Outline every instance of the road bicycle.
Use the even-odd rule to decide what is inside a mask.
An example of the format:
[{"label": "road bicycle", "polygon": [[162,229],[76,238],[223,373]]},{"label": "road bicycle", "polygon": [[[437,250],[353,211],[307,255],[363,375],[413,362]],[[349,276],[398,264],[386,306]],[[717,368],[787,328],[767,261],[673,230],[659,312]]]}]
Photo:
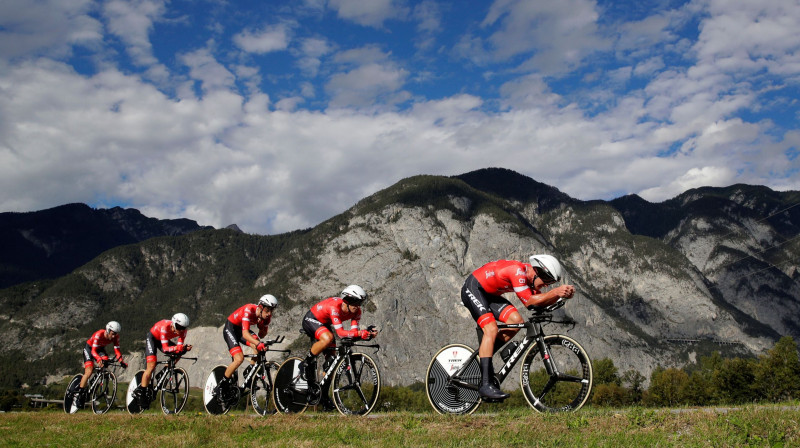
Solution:
[{"label": "road bicycle", "polygon": [[157,365],[165,365],[158,372],[154,374],[152,380],[141,397],[135,396],[135,391],[141,382],[145,370],[138,370],[129,384],[126,396],[126,407],[129,413],[133,415],[139,414],[146,410],[155,399],[156,393],[160,391],[160,402],[163,413],[168,415],[180,413],[186,404],[189,394],[189,379],[185,370],[175,365],[180,359],[197,361],[198,358],[182,358],[180,354],[166,353],[167,361],[157,361]]},{"label": "road bicycle", "polygon": [[[117,390],[117,380],[114,371],[123,365],[116,360],[106,360],[101,367],[95,369],[91,375],[84,390],[85,397],[89,397],[89,402],[94,413],[97,414],[104,414],[113,406]],[[83,374],[76,374],[69,383],[65,392],[63,408],[66,413],[71,414],[77,412],[79,409],[73,406],[74,398],[75,394],[79,387]],[[87,404],[85,398],[83,408]]]},{"label": "road bicycle", "polygon": [[225,414],[237,405],[241,397],[249,392],[251,405],[254,411],[261,416],[276,413],[274,406],[270,406],[270,401],[273,394],[275,373],[279,367],[278,363],[266,359],[267,351],[289,353],[291,350],[282,350],[270,349],[269,345],[282,343],[285,337],[279,337],[273,340],[264,341],[268,349],[264,350],[253,355],[245,355],[246,359],[254,360],[256,364],[249,364],[244,372],[242,385],[238,386],[238,369],[234,373],[232,379],[233,385],[220,391],[221,398],[213,392],[223,377],[228,366],[222,365],[216,366],[209,375],[206,381],[203,396],[205,409],[209,414],[216,415]]},{"label": "road bicycle", "polygon": [[[520,387],[528,404],[539,412],[553,412],[574,411],[580,409],[588,399],[593,383],[592,365],[586,350],[574,339],[562,334],[544,334],[543,326],[550,323],[574,325],[574,321],[556,321],[551,313],[565,305],[565,299],[559,299],[554,305],[534,308],[527,322],[518,324],[498,324],[498,328],[526,328],[526,335],[522,341],[511,341],[504,352],[511,354],[495,376],[495,384],[499,387],[517,363],[523,361],[520,371]],[[470,414],[475,411],[482,401],[478,393],[481,383],[481,372],[477,350],[462,344],[451,344],[442,348],[433,356],[427,371],[426,391],[430,403],[439,414]]]},{"label": "road bicycle", "polygon": [[287,358],[277,371],[275,379],[274,402],[277,410],[283,413],[302,413],[310,406],[325,405],[332,400],[333,406],[343,415],[368,415],[377,404],[381,386],[380,373],[374,360],[366,354],[353,352],[353,347],[375,348],[377,353],[381,346],[377,344],[357,344],[354,338],[342,338],[334,351],[323,364],[322,375],[315,384],[310,385],[301,376],[302,359],[298,357]]}]

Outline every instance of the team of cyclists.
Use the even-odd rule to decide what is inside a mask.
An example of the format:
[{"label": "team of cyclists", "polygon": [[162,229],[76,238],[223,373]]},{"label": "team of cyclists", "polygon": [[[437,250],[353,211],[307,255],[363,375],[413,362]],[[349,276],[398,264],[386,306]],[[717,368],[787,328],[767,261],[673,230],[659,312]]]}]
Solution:
[{"label": "team of cyclists", "polygon": [[[488,263],[475,270],[467,277],[461,291],[461,299],[482,333],[479,350],[482,379],[479,395],[486,401],[500,401],[508,397],[491,380],[494,376],[492,355],[515,336],[517,328],[498,331],[497,321],[513,324],[523,322],[520,312],[501,294],[514,292],[524,306],[530,308],[549,305],[561,298],[571,298],[575,291],[573,285],[564,285],[542,292],[542,288],[560,281],[563,277],[563,269],[558,260],[550,255],[531,255],[528,263],[511,260],[499,260]],[[301,329],[313,342],[300,368],[300,376],[312,386],[316,380],[316,360],[318,355],[335,347],[334,331],[337,336],[368,340],[377,336],[378,330],[373,326],[363,329],[359,328],[363,305],[369,297],[364,289],[356,284],[345,287],[339,297],[329,297],[312,306],[302,319]],[[249,303],[240,307],[228,316],[223,328],[223,336],[232,360],[214,392],[220,398],[222,388],[234,387],[232,376],[244,361],[242,343],[257,351],[268,349],[263,341],[279,301],[272,294],[264,294],[255,304]],[[177,313],[172,318],[159,321],[147,333],[145,343],[146,369],[133,395],[147,405],[150,401],[148,386],[157,361],[157,351],[181,355],[191,350],[193,345],[185,343],[190,322],[187,314]],[[113,343],[115,354],[122,365],[126,367],[119,346],[121,324],[112,320],[102,329],[92,334],[84,348],[84,374],[78,391],[74,395],[74,410],[82,406],[87,382],[93,371],[95,362],[100,366],[109,359],[103,347]],[[513,352],[514,347],[502,351],[501,356]],[[325,403],[323,398],[323,409],[332,408],[332,403]],[[349,329],[345,329],[344,323],[349,320]],[[322,397],[327,397],[327,391],[323,391]]]}]

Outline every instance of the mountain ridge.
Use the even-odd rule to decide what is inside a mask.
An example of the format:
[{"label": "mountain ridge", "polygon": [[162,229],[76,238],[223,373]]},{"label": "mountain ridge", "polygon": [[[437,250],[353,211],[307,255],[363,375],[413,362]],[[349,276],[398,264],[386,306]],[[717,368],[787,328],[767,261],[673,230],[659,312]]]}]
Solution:
[{"label": "mountain ridge", "polygon": [[157,236],[175,236],[210,227],[200,226],[194,221],[185,218],[161,220],[144,216],[137,209],[116,207],[108,209],[94,209],[83,203],[71,203],[43,210],[31,212],[0,212],[0,247],[4,248],[0,253],[0,289],[22,282],[62,276],[94,258],[104,251],[117,246],[139,242]]},{"label": "mountain ridge", "polygon": [[[459,289],[467,274],[485,262],[500,258],[525,259],[534,251],[557,255],[579,292],[562,312],[578,324],[567,332],[581,342],[595,358],[610,357],[621,370],[634,369],[646,374],[657,366],[683,365],[717,349],[733,354],[756,355],[785,334],[800,336],[800,329],[785,318],[800,309],[800,292],[794,279],[797,269],[769,270],[753,275],[775,253],[759,253],[754,245],[790,235],[800,222],[792,212],[754,223],[738,202],[753,203],[756,209],[775,212],[788,205],[796,192],[773,192],[779,201],[759,202],[761,195],[748,198],[746,188],[698,190],[680,200],[707,195],[734,213],[705,213],[702,208],[681,208],[669,201],[665,212],[683,214],[659,239],[631,231],[625,213],[649,213],[660,204],[646,203],[644,211],[611,201],[580,201],[507,169],[486,169],[451,177],[422,175],[407,178],[356,203],[352,208],[312,228],[270,236],[249,235],[230,230],[206,229],[180,236],[163,236],[109,250],[62,278],[23,284],[0,290],[0,335],[37,348],[28,354],[0,348],[0,360],[31,366],[43,361],[68,373],[68,365],[78,365],[80,339],[106,320],[125,315],[123,350],[138,353],[142,347],[138,337],[155,321],[180,311],[191,315],[199,340],[193,342],[205,359],[192,374],[192,384],[199,384],[209,366],[227,362],[218,328],[231,310],[267,291],[279,297],[280,305],[269,332],[286,335],[288,345],[298,351],[307,350],[307,339],[297,333],[301,317],[312,303],[339,292],[346,284],[360,283],[373,297],[365,309],[364,324],[379,323],[384,348],[376,357],[389,384],[406,384],[422,380],[430,355],[447,342],[475,343],[474,324],[459,299]],[[798,256],[800,246],[790,243],[779,248],[783,255]],[[668,340],[699,340],[691,347],[672,344]],[[41,381],[34,376],[15,373],[16,381]],[[745,233],[734,239],[726,237],[732,227]],[[60,305],[58,312],[36,313]],[[745,263],[731,257],[751,257]],[[761,291],[756,301],[752,291]]]}]

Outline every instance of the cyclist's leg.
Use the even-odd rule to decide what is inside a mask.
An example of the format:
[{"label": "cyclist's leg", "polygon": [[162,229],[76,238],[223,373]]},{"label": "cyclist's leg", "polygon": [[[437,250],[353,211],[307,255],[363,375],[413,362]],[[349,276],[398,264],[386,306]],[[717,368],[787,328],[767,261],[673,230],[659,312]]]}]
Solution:
[{"label": "cyclist's leg", "polygon": [[491,296],[483,290],[474,275],[470,275],[466,280],[461,291],[461,296],[462,302],[483,332],[480,343],[479,352],[479,357],[491,357],[493,353],[494,344],[498,334],[498,330],[496,320],[500,316],[494,314],[499,310],[499,306],[492,307],[491,303],[497,301],[489,299],[498,299],[505,300],[500,297]]},{"label": "cyclist's leg", "polygon": [[86,343],[83,351],[84,361],[84,367],[85,369],[84,374],[80,382],[79,389],[85,389],[87,385],[89,379],[94,369],[94,364],[91,353],[91,347]]},{"label": "cyclist's leg", "polygon": [[229,380],[233,377],[234,373],[244,361],[244,357],[242,348],[240,345],[240,341],[242,341],[242,329],[238,326],[227,320],[222,334],[227,345],[232,358],[232,362],[227,367],[224,374],[224,379]]},{"label": "cyclist's leg", "polygon": [[153,372],[156,366],[156,360],[152,360],[152,361],[148,359],[146,364],[146,368],[144,373],[142,377],[141,387],[146,388],[150,385],[150,381],[152,377]]},{"label": "cyclist's leg", "polygon": [[499,312],[503,307],[499,306],[502,302],[509,303],[501,297],[488,294],[483,290],[475,277],[471,274],[465,282],[461,292],[462,303],[467,307],[476,323],[482,329],[483,334],[479,348],[479,353],[482,378],[479,394],[483,398],[490,401],[508,399],[508,394],[503,393],[493,382],[494,374],[492,359],[495,344],[499,331],[496,319],[500,317]]},{"label": "cyclist's leg", "polygon": [[333,334],[330,330],[323,326],[317,331],[316,336],[317,340],[310,349],[304,361],[304,374],[307,381],[311,383],[316,383],[316,371],[317,365],[316,360],[318,355],[324,351],[329,346],[334,343],[334,338]]},{"label": "cyclist's leg", "polygon": [[330,328],[318,321],[312,313],[308,312],[304,318],[302,328],[305,333],[316,340],[312,345],[301,366],[300,371],[306,381],[312,383],[316,383],[316,360],[317,356],[334,343],[334,337]]},{"label": "cyclist's leg", "polygon": [[141,381],[141,388],[147,388],[150,383],[153,371],[155,370],[157,359],[157,350],[160,350],[160,344],[152,334],[152,333],[148,331],[146,341],[145,348],[146,368]]},{"label": "cyclist's leg", "polygon": [[[523,323],[522,317],[516,308],[510,304],[505,304],[500,311],[498,320],[506,324],[518,324]],[[520,328],[506,328],[499,331],[495,346],[495,351],[499,349],[498,344],[501,346],[508,342],[516,335]]]}]

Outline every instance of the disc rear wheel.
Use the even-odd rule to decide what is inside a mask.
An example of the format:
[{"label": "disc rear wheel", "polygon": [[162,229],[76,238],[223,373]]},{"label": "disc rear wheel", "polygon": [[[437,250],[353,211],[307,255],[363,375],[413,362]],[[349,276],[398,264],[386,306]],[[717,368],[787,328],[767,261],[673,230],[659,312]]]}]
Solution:
[{"label": "disc rear wheel", "polygon": [[82,378],[82,374],[76,374],[70,381],[67,386],[65,393],[64,399],[63,406],[65,413],[70,414],[74,398],[74,395],[78,388],[80,384]]},{"label": "disc rear wheel", "polygon": [[300,367],[302,360],[297,357],[292,357],[285,360],[278,369],[275,378],[273,398],[276,409],[282,413],[301,413],[305,411],[308,406],[309,391],[307,382],[300,377]]},{"label": "disc rear wheel", "polygon": [[[458,344],[450,344],[439,350],[433,357],[428,368],[426,378],[426,391],[429,402],[438,413],[445,414],[465,415],[473,413],[480,405],[481,401],[477,390],[481,383],[481,373],[479,361],[475,358],[470,358],[474,350],[466,345]],[[474,389],[455,384],[451,381],[454,374],[461,369],[469,359],[469,364],[459,377],[460,381],[473,385]]]}]

